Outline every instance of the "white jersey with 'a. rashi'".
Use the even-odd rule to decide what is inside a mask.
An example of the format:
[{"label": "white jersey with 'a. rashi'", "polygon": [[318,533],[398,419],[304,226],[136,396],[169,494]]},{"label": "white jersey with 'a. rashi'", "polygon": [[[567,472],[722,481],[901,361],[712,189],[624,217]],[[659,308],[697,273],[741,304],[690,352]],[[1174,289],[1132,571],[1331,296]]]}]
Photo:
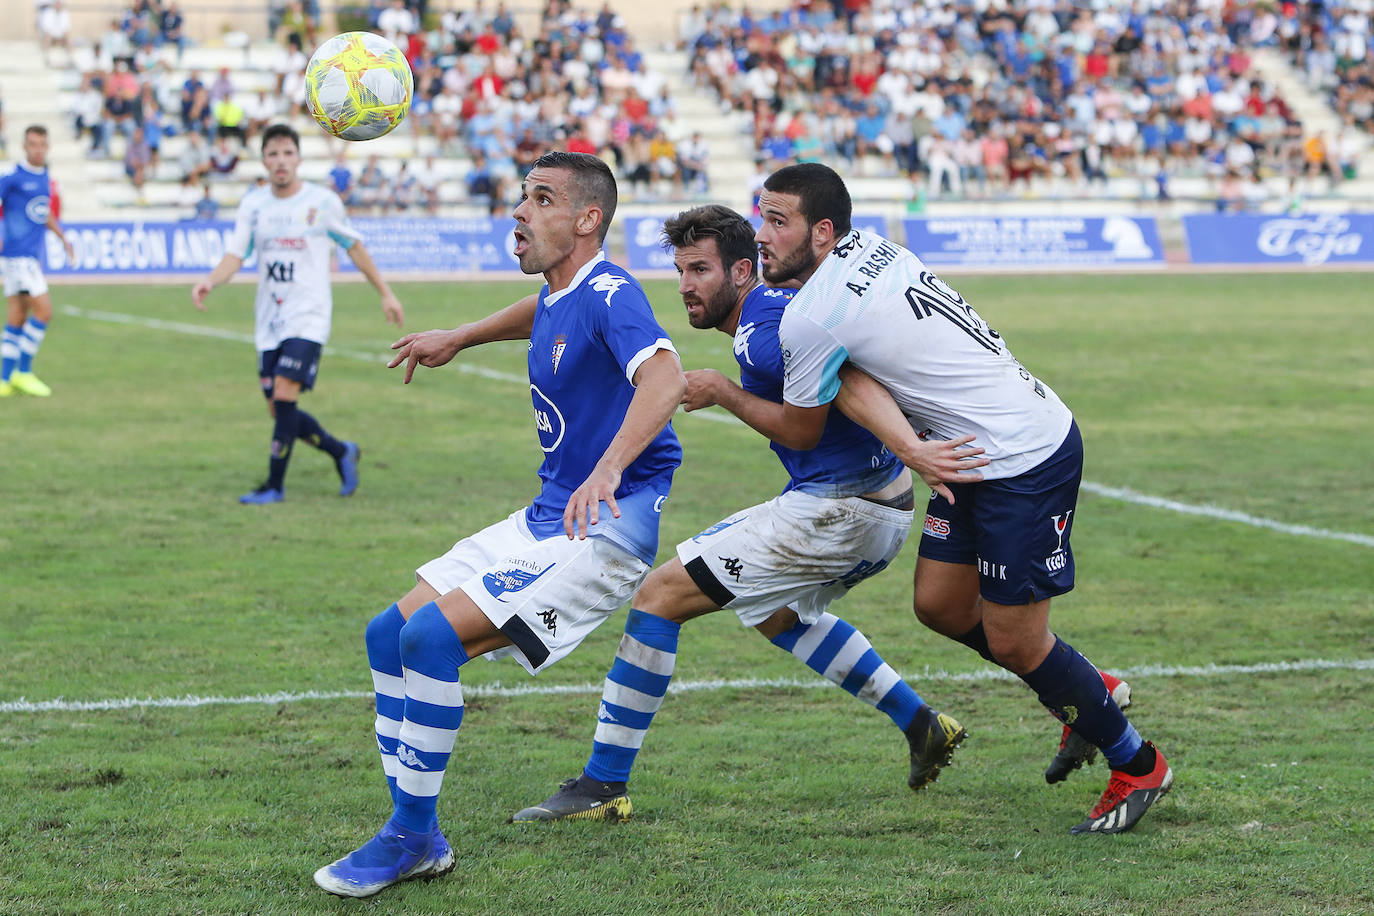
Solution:
[{"label": "white jersey with 'a. rashi'", "polygon": [[917,432],[928,438],[949,439],[972,433],[992,463],[982,469],[985,479],[1011,478],[1037,466],[1055,452],[1071,428],[1072,414],[1055,393],[1017,362],[1002,339],[959,294],[939,279],[917,256],[893,241],[855,229],[825,259],[786,308],[779,330],[785,365],[785,401],[807,408],[831,402],[839,391],[839,369],[847,360],[886,386]]},{"label": "white jersey with 'a. rashi'", "polygon": [[332,314],[332,293],[330,283],[330,253],[336,243],[346,250],[362,238],[349,222],[340,198],[332,191],[306,181],[298,192],[282,199],[274,195],[270,187],[256,188],[244,197],[238,210],[234,229],[226,251],[243,259],[257,253],[259,279],[256,300],[255,346],[260,351],[274,350],[287,338],[300,338],[324,344],[329,340]]}]

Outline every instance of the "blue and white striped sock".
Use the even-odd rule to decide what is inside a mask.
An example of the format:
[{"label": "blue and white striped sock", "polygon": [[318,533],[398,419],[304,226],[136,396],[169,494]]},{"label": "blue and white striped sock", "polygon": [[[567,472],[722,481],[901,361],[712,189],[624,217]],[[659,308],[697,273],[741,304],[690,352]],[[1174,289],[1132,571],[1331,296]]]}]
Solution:
[{"label": "blue and white striped sock", "polygon": [[47,323],[30,316],[23,326],[19,342],[20,353],[17,368],[17,372],[26,373],[32,371],[32,363],[45,336]]},{"label": "blue and white striped sock", "polygon": [[20,342],[23,331],[21,327],[5,325],[3,329],[3,337],[0,337],[0,381],[9,381],[17,365],[21,353]]},{"label": "blue and white striped sock", "polygon": [[613,664],[605,680],[591,757],[584,771],[588,778],[609,783],[627,782],[636,757],[654,715],[661,705],[674,671],[680,624],[632,609]]},{"label": "blue and white striped sock", "polygon": [[386,779],[393,802],[396,798],[396,779],[399,767],[396,755],[396,746],[405,713],[405,684],[400,645],[401,631],[406,621],[394,603],[385,611],[373,618],[366,627],[365,640],[374,688],[377,717],[375,724],[376,738]]},{"label": "blue and white striped sock", "polygon": [[396,747],[397,767],[397,790],[393,822],[405,830],[427,833],[436,826],[437,799],[464,711],[458,668],[470,660],[453,628],[433,601],[419,608],[400,631],[400,648],[405,680],[404,716]]},{"label": "blue and white striped sock", "polygon": [[924,701],[877,653],[863,634],[846,621],[826,612],[811,625],[801,622],[770,641],[793,654],[815,671],[853,695],[888,715],[897,727],[904,730],[910,725]]}]

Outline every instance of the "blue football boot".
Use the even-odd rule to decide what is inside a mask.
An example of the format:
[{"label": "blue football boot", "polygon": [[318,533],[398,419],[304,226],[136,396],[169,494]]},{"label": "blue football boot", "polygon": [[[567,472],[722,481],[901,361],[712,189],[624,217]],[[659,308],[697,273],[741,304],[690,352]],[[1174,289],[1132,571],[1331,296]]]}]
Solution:
[{"label": "blue football boot", "polygon": [[453,851],[437,826],[426,835],[404,831],[389,820],[379,833],[357,850],[327,866],[321,868],[313,875],[316,884],[329,893],[347,897],[367,897],[407,879],[438,877],[453,869],[456,860]]}]

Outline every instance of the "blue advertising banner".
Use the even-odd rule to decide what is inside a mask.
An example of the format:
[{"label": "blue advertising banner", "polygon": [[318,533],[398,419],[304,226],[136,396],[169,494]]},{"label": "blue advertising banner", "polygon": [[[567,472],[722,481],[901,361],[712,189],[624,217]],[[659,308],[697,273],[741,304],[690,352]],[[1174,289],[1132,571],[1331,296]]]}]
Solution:
[{"label": "blue advertising banner", "polygon": [[[228,221],[188,221],[178,222],[67,223],[63,228],[75,251],[70,262],[55,234],[47,233],[44,271],[50,276],[166,274],[200,275],[212,270],[222,258],[233,224]],[[384,273],[433,273],[520,270],[512,252],[513,219],[360,218],[354,221],[376,263]],[[340,271],[356,271],[349,257],[339,257]],[[256,270],[256,257],[250,256],[243,270]]]},{"label": "blue advertising banner", "polygon": [[74,256],[69,262],[62,244],[52,232],[46,234],[44,272],[52,276],[137,274],[142,273],[203,275],[217,265],[222,256],[233,224],[226,221],[187,222],[176,223],[65,223],[63,229],[74,250]]},{"label": "blue advertising banner", "polygon": [[[630,270],[675,270],[672,255],[662,247],[661,229],[665,220],[677,213],[663,213],[650,215],[624,217],[626,250],[626,267]],[[855,214],[851,221],[854,227],[882,235],[886,235],[886,221],[881,215]],[[761,222],[758,217],[751,217],[751,223],[757,228]]]},{"label": "blue advertising banner", "polygon": [[1088,217],[1056,216],[1052,217],[977,217],[915,218],[905,220],[906,246],[931,266],[952,265],[979,267],[1031,267],[1115,265],[1163,265],[1165,256],[1154,217]]},{"label": "blue advertising banner", "polygon": [[1323,214],[1286,215],[1244,214],[1195,214],[1182,217],[1189,255],[1193,263],[1230,264],[1296,263],[1311,266],[1333,263],[1374,263],[1374,213]]}]

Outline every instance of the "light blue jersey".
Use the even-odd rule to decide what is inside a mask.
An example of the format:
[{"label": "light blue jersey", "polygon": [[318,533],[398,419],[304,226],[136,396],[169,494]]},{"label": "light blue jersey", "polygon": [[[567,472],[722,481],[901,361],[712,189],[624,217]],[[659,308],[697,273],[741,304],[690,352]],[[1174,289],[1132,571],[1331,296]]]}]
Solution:
[{"label": "light blue jersey", "polygon": [[[813,450],[796,451],[774,443],[770,444],[791,477],[783,492],[794,489],[818,496],[832,498],[860,495],[880,489],[898,476],[902,468],[900,461],[869,432],[837,410],[829,413],[821,439]],[[785,308],[795,294],[794,290],[760,286],[750,292],[744,301],[734,339],[733,351],[740,368],[741,388],[755,396],[777,403],[783,402],[784,370],[778,331]]]},{"label": "light blue jersey", "polygon": [[0,203],[3,207],[3,248],[0,252],[0,257],[29,257],[41,260],[50,205],[50,182],[47,167],[36,169],[26,163],[17,163],[13,169],[0,177]]},{"label": "light blue jersey", "polygon": [[[541,492],[526,512],[527,526],[537,538],[564,536],[563,513],[573,492],[586,480],[622,425],[635,389],[630,381],[641,364],[661,349],[675,352],[666,332],[658,324],[642,288],[626,271],[598,256],[579,270],[567,289],[551,293],[546,286],[541,292],[531,333],[528,366],[535,420],[545,459],[540,468]],[[683,453],[675,434],[668,424],[624,471],[615,496],[622,514],[618,520],[603,506],[591,535],[608,539],[651,565],[657,552],[660,511]]]}]

